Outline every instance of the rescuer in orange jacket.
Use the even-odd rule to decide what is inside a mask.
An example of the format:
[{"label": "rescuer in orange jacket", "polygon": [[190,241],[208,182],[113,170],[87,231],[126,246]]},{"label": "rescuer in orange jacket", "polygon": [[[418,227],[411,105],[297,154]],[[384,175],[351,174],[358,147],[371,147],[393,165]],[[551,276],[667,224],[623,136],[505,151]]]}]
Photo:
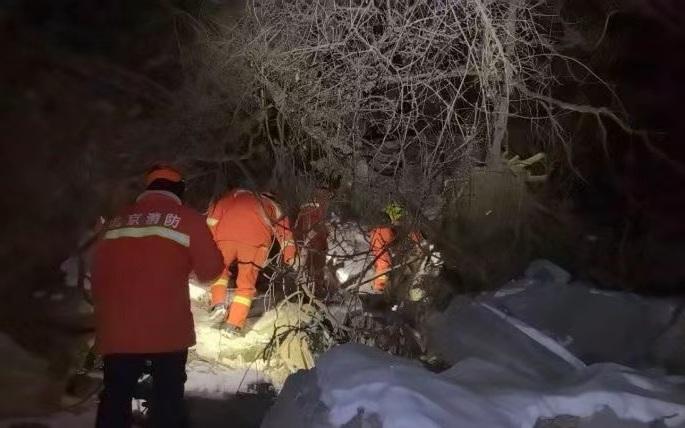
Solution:
[{"label": "rescuer in orange jacket", "polygon": [[[371,230],[369,238],[370,240],[370,248],[374,258],[375,277],[373,283],[373,290],[377,293],[382,293],[385,289],[390,280],[389,273],[392,268],[392,257],[390,249],[397,237],[397,229],[403,214],[403,210],[401,206],[395,202],[391,202],[386,207],[384,211],[390,220],[390,224],[377,227]],[[414,230],[409,233],[409,237],[414,244],[420,245],[422,238],[420,232]]]},{"label": "rescuer in orange jacket", "polygon": [[313,194],[309,201],[301,205],[294,228],[295,236],[299,246],[306,249],[306,258],[304,262],[308,275],[315,287],[315,293],[319,294],[325,290],[325,277],[324,272],[326,260],[326,255],[328,251],[328,228],[325,222],[332,193],[328,188],[320,187]]},{"label": "rescuer in orange jacket", "polygon": [[92,286],[95,308],[96,330],[96,348],[104,357],[104,388],[99,405],[96,424],[98,428],[115,428],[130,427],[132,422],[131,402],[137,382],[147,364],[151,364],[153,383],[153,396],[151,402],[151,421],[155,427],[185,427],[186,423],[183,407],[185,368],[188,350],[195,342],[193,319],[190,308],[188,281],[190,273],[194,272],[200,281],[210,282],[219,276],[223,268],[223,260],[202,215],[181,204],[185,186],[180,173],[171,167],[157,166],[146,174],[147,188],[132,205],[123,210],[109,222],[94,250],[92,273]]},{"label": "rescuer in orange jacket", "polygon": [[229,271],[231,264],[237,263],[236,291],[225,319],[225,331],[230,334],[238,334],[244,326],[253,300],[256,293],[256,284],[260,270],[265,265],[275,238],[279,242],[284,262],[289,265],[295,264],[296,249],[289,221],[272,195],[267,193],[259,193],[243,189],[237,189],[229,192],[210,206],[207,221],[216,242],[223,255],[225,268],[220,278],[211,286],[211,310],[215,313],[214,317],[223,317],[225,312]]}]

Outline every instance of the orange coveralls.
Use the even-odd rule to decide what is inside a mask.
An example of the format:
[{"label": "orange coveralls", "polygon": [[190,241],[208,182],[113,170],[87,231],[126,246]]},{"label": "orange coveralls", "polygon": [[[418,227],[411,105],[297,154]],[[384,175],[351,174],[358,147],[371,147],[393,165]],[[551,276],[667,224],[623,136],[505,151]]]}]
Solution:
[{"label": "orange coveralls", "polygon": [[238,272],[236,280],[236,290],[225,322],[240,329],[244,326],[256,291],[256,284],[260,270],[266,262],[275,237],[279,241],[284,261],[288,264],[293,263],[296,254],[296,250],[288,218],[283,215],[280,206],[266,195],[242,189],[236,189],[226,194],[210,207],[207,222],[224,259],[226,266],[221,277],[211,286],[212,306],[226,301],[229,270],[227,269],[236,261],[238,265]]},{"label": "orange coveralls", "polygon": [[328,245],[327,241],[328,235],[328,228],[325,223],[328,209],[328,196],[322,193],[320,194],[315,194],[311,201],[301,206],[294,229],[298,244],[308,249],[305,264],[309,275],[314,283],[317,290],[324,286],[324,272]]},{"label": "orange coveralls", "polygon": [[[383,292],[389,281],[389,277],[388,273],[392,267],[392,257],[390,251],[390,247],[396,239],[396,234],[395,229],[389,225],[387,226],[380,226],[373,229],[370,234],[370,245],[371,251],[374,257],[375,278],[373,284],[374,291],[379,292]],[[413,231],[408,235],[414,244],[419,245],[422,239],[421,233],[417,231]]]}]

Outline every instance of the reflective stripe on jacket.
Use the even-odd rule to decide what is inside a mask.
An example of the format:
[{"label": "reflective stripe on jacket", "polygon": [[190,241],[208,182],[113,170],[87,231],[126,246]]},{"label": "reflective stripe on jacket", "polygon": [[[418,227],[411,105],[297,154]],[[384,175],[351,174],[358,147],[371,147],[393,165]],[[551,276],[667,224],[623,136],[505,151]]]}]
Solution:
[{"label": "reflective stripe on jacket", "polygon": [[136,203],[125,209],[109,223],[101,239],[95,246],[92,275],[96,322],[96,344],[100,353],[151,353],[177,351],[190,347],[196,342],[188,292],[188,277],[193,270],[200,281],[209,282],[218,277],[223,269],[223,259],[202,216],[189,208],[182,206],[180,201],[172,192],[150,191],[142,194]]}]

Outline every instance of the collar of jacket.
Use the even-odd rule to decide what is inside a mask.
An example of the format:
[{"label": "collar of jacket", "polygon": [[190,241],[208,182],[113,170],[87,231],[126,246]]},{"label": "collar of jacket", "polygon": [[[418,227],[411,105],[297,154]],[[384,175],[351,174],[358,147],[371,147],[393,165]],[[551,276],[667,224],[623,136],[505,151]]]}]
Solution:
[{"label": "collar of jacket", "polygon": [[179,205],[182,205],[182,201],[178,196],[171,192],[162,190],[147,190],[140,194],[136,200],[138,202],[147,197],[154,195],[158,195],[170,198]]}]

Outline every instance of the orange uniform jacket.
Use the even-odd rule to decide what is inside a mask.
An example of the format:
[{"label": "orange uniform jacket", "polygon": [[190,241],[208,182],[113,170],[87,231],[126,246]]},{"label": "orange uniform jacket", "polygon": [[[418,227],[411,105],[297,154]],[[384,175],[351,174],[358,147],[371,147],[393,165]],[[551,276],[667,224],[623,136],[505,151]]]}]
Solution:
[{"label": "orange uniform jacket", "polygon": [[96,347],[101,354],[122,353],[153,353],[178,351],[192,346],[196,341],[188,291],[188,277],[193,270],[200,281],[209,282],[219,276],[224,266],[223,261],[202,216],[184,205],[173,193],[161,191],[149,191],[142,194],[136,203],[125,209],[109,223],[101,240],[95,248],[92,275],[96,322]]},{"label": "orange uniform jacket", "polygon": [[[380,226],[373,229],[370,234],[370,248],[374,257],[375,277],[373,285],[376,291],[383,291],[389,280],[388,273],[392,267],[392,256],[389,250],[396,238],[396,232],[392,226]],[[412,242],[418,246],[423,239],[420,232],[415,230],[410,232],[409,237]]]},{"label": "orange uniform jacket", "polygon": [[371,251],[374,257],[375,277],[373,284],[374,290],[379,292],[383,291],[389,280],[387,273],[392,268],[392,258],[389,249],[395,238],[395,233],[392,227],[388,226],[381,226],[373,229],[370,234],[370,245]]},{"label": "orange uniform jacket", "polygon": [[215,240],[219,243],[226,241],[237,242],[254,247],[270,247],[274,237],[279,241],[286,261],[292,260],[295,256],[296,251],[288,217],[284,216],[278,204],[267,197],[248,190],[238,189],[228,193],[211,206],[207,220]]}]

